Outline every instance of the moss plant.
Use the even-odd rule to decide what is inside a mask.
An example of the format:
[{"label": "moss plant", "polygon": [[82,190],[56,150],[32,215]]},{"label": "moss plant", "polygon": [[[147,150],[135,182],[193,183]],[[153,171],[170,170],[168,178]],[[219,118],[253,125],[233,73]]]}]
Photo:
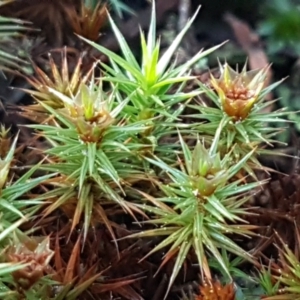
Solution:
[{"label": "moss plant", "polygon": [[206,150],[199,140],[192,152],[180,136],[184,156],[178,160],[180,169],[169,166],[157,157],[153,159],[147,158],[151,163],[166,171],[170,178],[165,184],[160,182],[159,187],[162,193],[160,197],[155,197],[142,193],[145,199],[153,205],[141,204],[141,208],[155,215],[154,219],[144,222],[157,225],[158,228],[131,235],[131,237],[167,236],[164,240],[153,249],[149,254],[170,245],[170,247],[164,258],[162,265],[166,263],[170,258],[176,255],[176,259],[169,285],[170,289],[189,251],[193,248],[197,256],[201,274],[205,278],[212,279],[211,273],[208,263],[207,250],[217,261],[230,278],[229,272],[218,249],[222,248],[234,253],[240,257],[251,260],[251,256],[232,241],[227,235],[232,234],[250,235],[254,226],[245,223],[241,216],[248,213],[241,207],[248,199],[245,193],[265,182],[258,182],[240,185],[241,181],[228,182],[242,167],[252,154],[252,151],[235,165],[231,167],[229,162],[230,156],[221,159],[219,154],[211,150]]},{"label": "moss plant", "polygon": [[43,165],[41,169],[55,172],[59,172],[59,176],[46,182],[55,187],[44,195],[45,199],[51,199],[52,203],[45,211],[45,217],[59,207],[63,206],[72,201],[77,202],[72,221],[72,230],[78,224],[82,215],[84,215],[84,236],[86,237],[91,221],[92,213],[97,212],[98,217],[109,229],[114,237],[110,223],[101,205],[104,201],[112,201],[120,205],[125,211],[133,216],[135,211],[140,211],[133,205],[124,199],[125,195],[123,189],[126,185],[131,184],[145,176],[140,162],[135,157],[135,150],[141,146],[134,141],[133,136],[147,128],[142,122],[128,123],[124,119],[119,117],[120,112],[130,99],[117,100],[119,95],[113,92],[109,95],[105,94],[100,85],[92,82],[88,85],[82,84],[77,94],[73,97],[68,97],[51,88],[52,93],[60,98],[65,107],[59,110],[55,110],[45,104],[41,104],[55,117],[53,125],[34,125],[30,126],[40,131],[41,136],[47,139],[51,146],[46,152],[48,163]]}]

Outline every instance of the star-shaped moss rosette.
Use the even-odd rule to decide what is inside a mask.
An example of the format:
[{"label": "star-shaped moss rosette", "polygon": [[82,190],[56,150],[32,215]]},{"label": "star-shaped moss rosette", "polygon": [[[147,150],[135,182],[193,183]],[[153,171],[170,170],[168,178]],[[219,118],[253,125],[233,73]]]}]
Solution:
[{"label": "star-shaped moss rosette", "polygon": [[228,234],[249,235],[256,226],[249,225],[240,217],[248,213],[242,206],[249,198],[246,192],[265,183],[264,181],[240,185],[241,180],[228,183],[230,179],[238,172],[252,155],[253,151],[249,153],[234,166],[229,166],[230,154],[220,159],[220,154],[211,149],[207,151],[199,141],[192,152],[180,136],[181,144],[183,151],[183,160],[179,159],[180,169],[168,165],[157,157],[152,159],[145,158],[152,164],[169,174],[170,181],[158,184],[161,191],[161,197],[156,198],[143,192],[138,192],[153,205],[141,204],[140,208],[149,212],[155,216],[153,220],[144,221],[145,223],[157,225],[158,228],[143,231],[129,236],[131,238],[136,237],[167,236],[164,240],[155,247],[147,256],[165,247],[170,246],[161,265],[162,266],[171,258],[176,256],[175,263],[168,287],[168,293],[190,250],[194,250],[197,256],[200,269],[203,278],[212,279],[209,266],[207,252],[217,260],[226,273],[231,278],[219,249],[224,249],[246,259],[251,260],[251,256],[227,236]]},{"label": "star-shaped moss rosette", "polygon": [[218,79],[211,75],[211,82],[212,89],[200,83],[200,87],[213,102],[216,107],[208,107],[204,105],[193,105],[192,107],[201,113],[191,116],[194,118],[207,121],[207,122],[198,126],[198,132],[212,136],[213,138],[213,147],[217,148],[224,155],[230,151],[232,159],[231,164],[235,164],[243,157],[255,149],[247,164],[242,168],[249,174],[253,175],[253,168],[262,168],[257,158],[258,154],[277,154],[276,152],[265,149],[264,145],[272,146],[279,142],[274,139],[275,135],[284,130],[284,127],[275,129],[267,124],[272,123],[284,123],[288,122],[284,117],[287,113],[283,109],[266,113],[263,110],[277,100],[265,102],[265,96],[272,90],[281,83],[281,81],[264,88],[266,78],[267,68],[246,72],[246,64],[241,72],[235,71],[226,63],[220,66],[221,77]]},{"label": "star-shaped moss rosette", "polygon": [[44,199],[53,202],[44,210],[44,218],[56,209],[62,206],[75,203],[75,208],[72,220],[72,231],[82,218],[84,219],[84,239],[85,239],[93,216],[97,216],[98,222],[104,223],[113,235],[112,226],[102,206],[102,202],[109,202],[120,205],[125,212],[134,216],[133,211],[143,213],[133,204],[126,201],[124,187],[147,177],[144,171],[141,159],[135,155],[136,151],[145,145],[134,142],[134,136],[147,129],[143,122],[129,123],[119,114],[128,103],[129,99],[122,98],[116,89],[109,94],[103,91],[101,82],[92,79],[88,85],[82,83],[76,96],[69,97],[53,89],[48,90],[63,102],[64,108],[56,110],[40,101],[41,105],[53,116],[51,124],[29,125],[50,143],[50,148],[44,152],[47,163],[42,165],[41,169],[58,173],[57,177],[47,180],[45,184],[56,187],[43,195]]}]

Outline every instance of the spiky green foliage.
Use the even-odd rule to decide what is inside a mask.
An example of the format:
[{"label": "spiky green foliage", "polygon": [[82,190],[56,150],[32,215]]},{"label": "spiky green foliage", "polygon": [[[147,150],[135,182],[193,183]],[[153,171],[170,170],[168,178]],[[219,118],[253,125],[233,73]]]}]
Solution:
[{"label": "spiky green foliage", "polygon": [[133,10],[121,0],[109,0],[109,3],[112,9],[121,17],[123,17],[123,13],[126,13],[135,14],[134,10]]},{"label": "spiky green foliage", "polygon": [[[0,295],[1,299],[18,299],[19,295],[17,291],[12,288],[15,282],[13,275],[27,268],[31,268],[31,264],[25,260],[12,260],[6,259],[5,252],[8,246],[17,248],[20,244],[13,239],[13,232],[20,232],[19,227],[35,213],[36,213],[43,203],[42,199],[38,197],[32,197],[30,194],[31,190],[36,187],[42,182],[50,177],[49,175],[33,178],[33,175],[38,166],[33,167],[23,175],[16,179],[17,174],[12,174],[11,169],[13,165],[16,169],[14,158],[15,160],[16,145],[18,136],[11,142],[8,130],[1,126],[1,136],[0,141],[1,151],[0,164],[0,205],[1,209],[0,220],[0,249],[1,253],[0,272],[0,286],[1,290]],[[39,298],[30,298],[34,300]]]},{"label": "spiky green foliage", "polygon": [[[51,78],[37,67],[38,78],[28,80],[36,91],[25,90],[38,102],[33,106],[27,107],[25,115],[38,123],[30,126],[45,143],[47,150],[40,150],[44,158],[43,163],[20,177],[9,176],[8,168],[12,160],[15,144],[0,161],[3,167],[0,180],[4,225],[0,236],[13,232],[27,216],[35,213],[41,204],[45,204],[39,216],[42,235],[47,236],[47,218],[50,228],[54,219],[64,223],[62,228],[57,225],[54,269],[55,288],[45,273],[35,272],[39,278],[30,286],[11,277],[4,279],[10,284],[2,289],[8,296],[13,286],[24,299],[46,299],[51,293],[58,299],[77,299],[85,291],[95,297],[110,289],[115,289],[112,293],[132,299],[141,297],[131,285],[125,291],[124,286],[136,283],[141,273],[118,275],[105,285],[102,277],[104,270],[97,259],[105,257],[97,249],[103,250],[113,237],[115,255],[110,257],[104,265],[114,265],[115,271],[120,266],[118,259],[131,254],[132,247],[125,247],[123,252],[118,250],[117,238],[121,237],[115,229],[121,228],[117,214],[125,212],[141,223],[136,213],[141,214],[145,227],[141,232],[131,235],[126,231],[127,237],[159,237],[159,241],[146,256],[167,249],[160,268],[170,262],[174,262],[165,299],[189,254],[196,254],[202,279],[212,280],[211,267],[220,267],[222,275],[232,282],[232,273],[241,274],[234,264],[242,259],[251,261],[252,257],[235,242],[235,236],[250,236],[256,227],[245,222],[243,217],[249,213],[244,204],[248,201],[250,191],[263,185],[265,180],[247,184],[245,178],[236,180],[242,169],[251,174],[253,166],[259,166],[257,154],[269,153],[261,148],[262,143],[272,143],[275,131],[264,125],[272,120],[283,122],[283,111],[265,114],[260,111],[267,106],[263,101],[264,97],[276,84],[263,90],[265,70],[247,73],[245,68],[240,75],[226,65],[221,67],[221,79],[211,78],[211,83],[215,91],[203,85],[191,92],[185,92],[186,83],[196,78],[190,75],[190,67],[220,46],[196,53],[189,61],[178,66],[173,60],[177,48],[196,16],[197,12],[178,35],[168,49],[161,55],[160,41],[156,39],[155,3],[153,3],[151,21],[147,39],[141,31],[142,60],[140,64],[110,16],[109,20],[120,46],[122,55],[118,55],[102,46],[82,39],[110,58],[110,65],[103,63],[104,77],[97,81],[93,76],[94,67],[82,78],[80,68],[81,58],[71,73],[64,51],[61,69],[50,59]],[[82,7],[82,13],[73,24],[77,29],[77,33],[84,33],[94,40],[98,39],[98,32],[91,24],[101,25],[102,9],[95,13]],[[191,106],[201,112],[192,116],[197,122],[208,121],[204,124],[185,124],[181,118],[188,104],[202,93],[206,93],[217,107]],[[13,245],[9,252],[11,260],[17,263],[23,259],[23,252],[29,254],[23,242],[7,239],[2,247]],[[48,244],[43,243],[43,253],[47,258],[44,264],[35,264],[38,272],[46,266],[53,253]],[[108,242],[102,238],[89,241],[89,234],[96,236],[102,229],[102,222],[111,236]],[[39,248],[30,249],[31,263],[41,258]],[[40,178],[34,178],[33,173],[37,169],[51,174]],[[36,184],[40,184],[39,196],[27,194]],[[86,18],[87,10],[92,18],[90,24],[82,24],[80,18]],[[231,252],[238,257],[231,265],[226,252]],[[82,260],[82,251],[88,247],[87,257],[91,260]],[[27,268],[27,275],[19,271],[22,280],[32,274]],[[77,226],[83,227],[83,236],[75,230]],[[128,259],[130,265],[142,256]],[[210,291],[210,286],[205,286],[205,297]],[[230,295],[235,294],[230,281]],[[107,90],[101,85],[104,80]],[[216,284],[217,291],[222,286]]]},{"label": "spiky green foliage", "polygon": [[[1,290],[0,295],[1,299],[19,299],[19,293],[11,287],[16,287],[13,275],[27,268],[32,268],[31,264],[25,260],[8,260],[5,254],[7,247],[14,247],[16,248],[20,246],[19,241],[15,241],[13,238],[15,232],[20,233],[19,227],[37,212],[44,203],[42,198],[34,197],[31,191],[52,175],[46,175],[39,177],[33,176],[36,171],[38,166],[32,167],[24,175],[13,174],[12,167],[17,168],[15,158],[18,134],[12,142],[9,136],[10,131],[1,126],[0,147],[1,147],[0,164],[0,205],[1,209],[0,218],[0,249],[1,253],[0,268],[0,286]],[[37,298],[29,298],[32,299],[39,299]]]},{"label": "spiky green foliage", "polygon": [[[122,54],[121,56],[100,45],[84,39],[83,40],[110,58],[111,65],[101,64],[106,73],[102,80],[115,84],[118,90],[123,92],[130,100],[123,110],[122,115],[127,116],[130,122],[134,122],[142,120],[147,122],[150,128],[142,134],[142,139],[148,143],[153,150],[165,152],[161,155],[170,156],[174,150],[174,143],[158,147],[159,142],[164,137],[174,134],[175,126],[183,128],[186,127],[181,121],[179,117],[184,108],[184,104],[189,99],[203,92],[199,90],[187,93],[183,92],[183,88],[187,82],[195,77],[188,75],[191,66],[216,49],[221,46],[214,47],[204,51],[200,50],[188,62],[176,67],[172,60],[177,49],[185,34],[198,14],[199,8],[195,13],[191,19],[177,36],[165,52],[161,55],[160,40],[157,40],[156,31],[156,24],[155,3],[153,1],[151,21],[149,28],[147,40],[143,32],[140,33],[142,54],[141,52],[142,59],[141,63],[138,62],[122,34],[110,16],[109,20],[114,33],[119,43]],[[175,108],[173,107],[180,103],[179,107]],[[171,93],[172,88],[177,90]]]},{"label": "spiky green foliage", "polygon": [[51,175],[47,175],[39,177],[33,178],[33,175],[39,166],[32,167],[24,174],[18,178],[11,177],[11,168],[13,164],[18,136],[16,136],[12,143],[8,135],[9,130],[5,130],[5,128],[1,126],[0,148],[1,146],[0,169],[0,203],[1,211],[0,232],[10,227],[14,223],[20,219],[24,219],[26,214],[27,215],[34,213],[43,203],[43,201],[37,197],[33,199],[29,194],[30,191],[37,186],[44,180],[48,179]]},{"label": "spiky green foliage", "polygon": [[134,136],[147,128],[142,122],[130,123],[125,119],[119,117],[120,112],[128,102],[128,98],[120,101],[118,91],[114,91],[108,96],[102,89],[102,85],[93,81],[88,85],[82,84],[78,93],[72,97],[68,97],[51,88],[52,93],[61,99],[65,107],[59,110],[55,110],[49,106],[41,103],[53,116],[52,125],[32,125],[31,127],[39,130],[41,135],[47,139],[51,146],[45,153],[48,157],[49,163],[42,166],[43,170],[59,172],[59,177],[46,182],[57,188],[50,191],[43,196],[46,200],[52,199],[53,203],[45,210],[45,216],[71,201],[77,202],[72,223],[72,230],[78,224],[82,215],[84,215],[84,236],[86,236],[93,213],[97,212],[98,218],[107,225],[113,235],[111,226],[100,203],[107,201],[112,201],[118,204],[128,213],[133,214],[133,210],[137,210],[135,206],[125,200],[124,186],[129,185],[142,178],[146,178],[140,160],[135,154],[143,145],[138,144],[134,142]]},{"label": "spiky green foliage", "polygon": [[[215,49],[197,53],[193,59],[180,67],[171,67],[167,69],[171,61],[172,56],[196,15],[191,20],[163,56],[159,59],[160,46],[159,42],[155,42],[156,34],[155,5],[153,5],[152,19],[147,44],[142,32],[141,39],[143,54],[143,61],[141,67],[137,62],[132,52],[114,23],[110,17],[111,24],[122,49],[124,58],[94,43],[90,43],[112,59],[112,68],[107,65],[103,65],[108,75],[101,80],[112,82],[112,91],[109,96],[102,90],[101,86],[97,87],[93,79],[89,85],[82,84],[79,90],[72,95],[60,92],[56,87],[46,84],[42,87],[48,89],[48,97],[60,100],[66,108],[57,111],[43,102],[39,103],[56,119],[50,121],[53,125],[35,125],[31,127],[39,130],[44,137],[51,143],[51,149],[45,151],[51,163],[43,166],[44,170],[58,171],[61,178],[52,180],[53,184],[59,187],[43,196],[54,201],[46,210],[46,215],[65,204],[70,200],[77,202],[73,220],[73,229],[78,224],[82,213],[85,219],[84,227],[85,237],[89,227],[93,210],[98,211],[100,219],[112,230],[101,206],[95,207],[95,194],[102,200],[115,201],[127,212],[133,215],[133,210],[138,210],[135,206],[125,201],[124,186],[148,177],[147,172],[151,172],[147,161],[142,158],[158,151],[166,157],[175,159],[174,150],[178,145],[168,142],[160,143],[163,137],[170,136],[176,132],[176,128],[189,127],[181,123],[178,117],[183,110],[184,105],[174,109],[174,105],[195,95],[200,92],[185,94],[178,91],[173,95],[168,95],[168,91],[176,84],[185,82],[193,77],[187,75],[190,66]],[[66,74],[66,63],[64,63],[63,74]],[[67,79],[63,82],[68,83]]]},{"label": "spiky green foliage", "polygon": [[[221,267],[219,262],[213,257],[211,257],[208,261],[209,267],[222,275],[222,282],[223,282],[227,283],[231,281],[231,278],[237,279],[238,278],[249,279],[249,275],[240,269],[240,265],[245,261],[243,257],[239,256],[237,256],[233,259],[231,259],[231,255],[223,248],[221,249],[222,261],[226,267],[226,272],[223,271],[225,270]],[[232,276],[228,277],[228,272]]]},{"label": "spiky green foliage", "polygon": [[197,256],[200,269],[203,276],[211,279],[211,275],[207,259],[206,249],[215,258],[230,278],[229,271],[218,249],[222,248],[239,256],[251,260],[250,256],[226,235],[230,234],[249,235],[254,227],[245,223],[241,216],[247,213],[241,206],[249,199],[245,193],[258,186],[264,184],[264,181],[241,185],[239,181],[228,182],[242,167],[252,155],[251,151],[234,166],[229,166],[230,154],[221,159],[219,154],[212,147],[208,152],[199,140],[192,152],[180,136],[183,153],[183,158],[179,160],[180,170],[168,165],[157,157],[153,159],[147,158],[148,161],[167,172],[170,178],[170,182],[158,184],[162,194],[158,199],[143,193],[145,200],[153,205],[143,204],[140,207],[156,216],[153,220],[145,221],[145,223],[157,225],[159,228],[144,231],[130,236],[135,237],[166,236],[163,241],[150,251],[149,255],[165,247],[170,246],[162,264],[166,263],[170,258],[176,255],[176,260],[168,287],[169,291],[190,250],[193,248]]},{"label": "spiky green foliage", "polygon": [[274,284],[274,278],[273,278],[270,266],[270,264],[268,268],[264,268],[266,267],[262,266],[262,270],[261,270],[258,276],[258,282],[259,284],[262,288],[264,293],[264,297],[267,298],[269,296],[273,296],[278,294],[279,289],[280,285],[280,281],[278,280]]},{"label": "spiky green foliage", "polygon": [[275,83],[263,89],[266,78],[267,69],[257,70],[246,72],[246,64],[240,73],[235,71],[226,63],[224,66],[220,64],[221,77],[217,79],[212,76],[211,83],[214,90],[200,83],[200,87],[213,102],[216,107],[208,107],[205,105],[194,105],[191,107],[201,113],[190,116],[207,122],[198,126],[198,131],[202,134],[206,134],[215,139],[213,143],[223,155],[230,152],[232,159],[231,164],[235,164],[246,155],[250,152],[254,151],[248,162],[243,168],[248,174],[254,175],[253,169],[262,167],[257,157],[262,154],[276,154],[276,152],[264,149],[263,144],[271,146],[278,142],[273,137],[284,129],[281,127],[277,129],[267,124],[274,123],[287,123],[285,117],[286,113],[283,108],[277,111],[264,112],[274,101],[265,101],[265,96],[273,89],[281,83],[279,82]]},{"label": "spiky green foliage", "polygon": [[[270,278],[268,284],[264,286],[266,290],[266,296],[262,299],[271,300],[300,300],[300,271],[299,254],[297,251],[293,252],[289,247],[281,238],[279,238],[280,242],[278,246],[279,252],[279,258],[277,262],[271,260],[269,269],[267,273],[268,278]],[[297,231],[297,243],[299,243],[300,239],[299,233]],[[263,279],[266,275],[262,277]]]}]

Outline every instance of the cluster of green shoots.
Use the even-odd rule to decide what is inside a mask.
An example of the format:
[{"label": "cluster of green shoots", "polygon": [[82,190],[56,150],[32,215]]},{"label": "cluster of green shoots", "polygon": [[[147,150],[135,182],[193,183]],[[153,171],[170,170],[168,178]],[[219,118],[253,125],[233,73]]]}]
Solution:
[{"label": "cluster of green shoots", "polygon": [[[84,242],[91,228],[99,224],[104,224],[118,248],[112,216],[113,209],[130,215],[132,222],[141,226],[142,230],[128,235],[126,239],[160,237],[159,242],[146,256],[166,248],[160,269],[170,261],[173,265],[166,296],[190,253],[195,253],[201,277],[206,280],[213,280],[210,262],[212,258],[230,279],[231,275],[220,249],[224,250],[251,262],[254,258],[234,241],[233,236],[252,236],[257,228],[243,219],[249,212],[245,205],[253,193],[266,183],[255,178],[255,170],[265,170],[259,163],[259,155],[271,154],[264,146],[273,146],[276,141],[274,137],[278,132],[270,123],[285,122],[283,110],[266,113],[262,110],[270,104],[263,99],[278,83],[265,87],[267,69],[247,71],[246,66],[240,71],[232,69],[227,63],[220,65],[220,78],[211,77],[210,86],[198,82],[198,87],[191,92],[185,92],[185,85],[196,78],[189,74],[192,66],[220,46],[196,53],[190,60],[178,66],[174,61],[174,54],[182,39],[197,15],[198,10],[161,56],[160,41],[156,36],[155,2],[148,34],[140,33],[142,56],[141,62],[137,60],[113,20],[109,17],[110,24],[123,52],[119,55],[100,45],[87,39],[82,40],[110,58],[109,64],[99,63],[84,77],[80,72],[80,61],[71,78],[68,74],[67,57],[63,58],[61,74],[52,61],[54,80],[49,79],[40,69],[32,84],[36,90],[29,91],[36,100],[36,104],[24,108],[24,115],[37,123],[29,126],[41,140],[47,143],[46,149],[33,149],[41,158],[41,162],[34,166],[29,166],[29,170],[15,179],[13,170],[19,166],[16,139],[11,142],[2,128],[0,169],[1,215],[0,241],[3,252],[0,265],[0,298],[18,299],[21,293],[26,299],[76,299],[96,278],[74,287],[71,282],[58,289],[48,289],[62,285],[46,274],[54,252],[49,246],[49,236],[42,239],[34,236],[34,230],[25,233],[18,229],[20,225],[35,216],[47,217],[60,208],[72,222],[71,231],[81,228]],[[104,75],[97,79],[93,73],[100,66]],[[208,106],[203,99],[209,99],[214,105]],[[10,143],[10,147],[3,147],[4,143]]]}]

